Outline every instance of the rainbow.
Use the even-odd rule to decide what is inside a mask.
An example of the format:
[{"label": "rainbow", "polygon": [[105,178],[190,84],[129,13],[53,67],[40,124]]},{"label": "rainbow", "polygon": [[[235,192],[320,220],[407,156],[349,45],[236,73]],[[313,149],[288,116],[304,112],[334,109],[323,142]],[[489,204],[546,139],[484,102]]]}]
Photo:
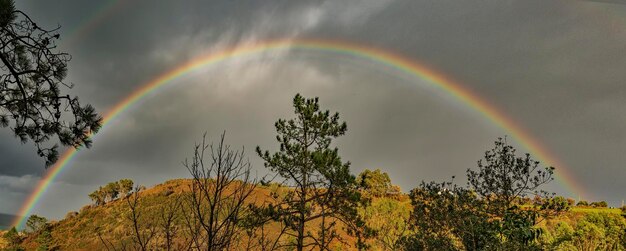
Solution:
[{"label": "rainbow", "polygon": [[[450,95],[463,104],[468,105],[490,121],[506,131],[512,137],[546,165],[556,166],[556,180],[576,195],[583,195],[581,187],[567,170],[561,161],[552,154],[526,131],[497,108],[448,77],[414,60],[383,49],[345,41],[303,39],[305,40],[275,40],[232,47],[200,56],[160,75],[146,83],[113,107],[103,118],[103,128],[107,126],[111,121],[148,94],[155,92],[182,76],[195,70],[220,63],[226,60],[262,52],[291,49],[296,49],[337,54],[372,61],[391,68],[396,69],[424,80],[435,88],[441,90]],[[71,148],[62,154],[58,162],[52,166],[23,204],[13,225],[22,226],[26,218],[35,207],[50,185],[62,171],[68,167],[71,161],[78,153],[77,149]]]},{"label": "rainbow", "polygon": [[73,45],[77,42],[81,40],[103,22],[110,18],[114,13],[122,8],[124,4],[128,4],[129,1],[112,0],[102,5],[83,22],[74,29],[68,32],[68,39],[64,41],[63,45],[65,45],[69,47]]}]

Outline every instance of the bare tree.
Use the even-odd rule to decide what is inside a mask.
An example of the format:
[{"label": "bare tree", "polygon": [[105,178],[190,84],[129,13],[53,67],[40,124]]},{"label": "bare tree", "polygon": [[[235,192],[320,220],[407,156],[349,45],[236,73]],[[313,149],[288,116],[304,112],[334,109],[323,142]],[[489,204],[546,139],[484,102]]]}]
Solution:
[{"label": "bare tree", "polygon": [[192,242],[188,239],[178,243],[175,243],[175,238],[179,237],[183,237],[185,235],[181,231],[179,223],[181,216],[179,213],[182,209],[183,196],[177,194],[173,196],[173,198],[166,200],[166,203],[159,208],[159,223],[163,240],[162,247],[166,250],[188,250],[190,247]]},{"label": "bare tree", "polygon": [[[289,229],[287,222],[281,221],[281,215],[274,209],[274,205],[265,202],[260,205],[249,204],[249,210],[252,212],[245,217],[241,224],[245,230],[247,240],[245,244],[245,250],[254,250],[269,251],[278,250],[283,247],[287,246],[282,238]],[[271,230],[268,229],[268,226],[273,223],[279,226],[271,226]]]},{"label": "bare tree", "polygon": [[[247,200],[256,187],[257,183],[256,179],[251,177],[251,166],[245,155],[245,150],[234,150],[224,143],[225,137],[225,131],[221,136],[219,143],[215,145],[206,143],[206,133],[203,137],[202,143],[196,144],[191,161],[186,160],[183,164],[188,170],[192,177],[191,191],[186,204],[189,214],[185,213],[185,217],[193,217],[186,221],[197,249],[216,250],[228,250],[240,236],[242,229],[238,224],[248,211]],[[205,159],[206,154],[210,154],[210,158]]]},{"label": "bare tree", "polygon": [[130,210],[130,213],[127,218],[132,222],[134,242],[138,245],[139,249],[143,251],[150,250],[150,245],[157,232],[157,224],[153,223],[149,220],[142,222],[142,213],[139,208],[139,200],[141,188],[138,185],[134,190],[133,194],[125,198]]}]

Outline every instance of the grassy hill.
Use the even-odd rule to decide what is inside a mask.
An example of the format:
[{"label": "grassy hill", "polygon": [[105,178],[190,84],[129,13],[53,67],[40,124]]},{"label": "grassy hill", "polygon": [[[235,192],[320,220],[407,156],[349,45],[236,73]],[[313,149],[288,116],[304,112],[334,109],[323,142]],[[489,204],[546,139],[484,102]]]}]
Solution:
[{"label": "grassy hill", "polygon": [[[133,244],[132,231],[132,222],[129,218],[130,209],[126,199],[118,199],[99,206],[91,205],[84,206],[77,212],[69,212],[65,218],[51,224],[52,245],[62,250],[99,250],[106,249],[104,242],[118,249],[124,246],[129,246]],[[160,218],[159,212],[163,211],[165,206],[178,198],[189,194],[189,186],[192,180],[179,179],[170,181],[139,192],[139,211],[143,217],[141,225],[145,228],[159,223],[149,221]],[[275,185],[260,186],[255,189],[248,202],[256,204],[261,204],[272,200],[270,193],[277,190],[291,189]],[[343,244],[337,241],[333,245],[336,249],[342,247],[349,248],[350,244],[354,242],[353,238],[344,231],[338,231],[341,237],[347,244]],[[28,250],[35,250],[38,246],[36,235],[26,239],[21,246]],[[276,224],[268,224],[266,231],[271,239],[281,228]],[[179,210],[176,214],[181,217],[176,221],[176,226],[182,234],[185,230],[185,224],[182,216],[183,212]],[[175,241],[180,245],[188,236],[181,234]],[[238,240],[241,246],[249,239],[243,234]],[[158,242],[163,241],[163,236],[157,234],[154,239]],[[312,229],[316,227],[314,221]],[[286,237],[285,241],[289,241]]]},{"label": "grassy hill", "polygon": [[[65,218],[57,222],[51,222],[51,247],[55,247],[61,250],[106,250],[108,245],[108,250],[116,250],[133,245],[133,227],[132,222],[129,218],[131,212],[126,199],[117,199],[100,206],[90,205],[85,206],[77,212],[69,212]],[[411,208],[410,201],[406,195],[401,194],[389,197],[373,198],[370,206],[361,210],[361,214],[366,216],[367,224],[386,236],[382,238],[370,238],[367,242],[375,250],[392,250],[391,244],[403,235],[408,233],[404,221],[408,218]],[[162,217],[161,213],[178,198],[189,194],[189,187],[192,180],[182,179],[168,181],[164,183],[139,192],[140,230],[145,234],[151,227],[158,228]],[[563,223],[573,226],[590,215],[597,214],[614,215],[621,220],[621,209],[574,207],[571,210],[554,218],[542,220],[538,227],[546,229],[551,239],[554,235],[550,234]],[[256,204],[272,201],[272,194],[284,194],[288,188],[273,184],[265,186],[260,186],[255,189],[248,202]],[[331,245],[334,250],[354,250],[355,239],[346,233],[344,225],[339,224],[338,231],[339,236],[342,241],[334,241]],[[177,245],[182,245],[189,237],[186,233],[186,227],[184,217],[184,212],[180,210],[174,213],[179,217],[175,220],[176,232],[174,240]],[[40,238],[36,235],[28,235],[21,246],[28,250],[36,250],[40,245]],[[269,240],[274,238],[281,228],[277,223],[271,223],[263,230]],[[239,246],[248,245],[250,240],[244,232],[236,240]],[[157,233],[154,238],[154,243],[163,243],[164,235]],[[317,225],[314,221],[310,227],[311,231],[318,231]],[[282,241],[287,242],[294,241],[289,237],[283,236]],[[160,250],[165,247],[161,244],[153,247]],[[0,249],[4,244],[0,237]],[[260,230],[256,229],[257,235]]]}]

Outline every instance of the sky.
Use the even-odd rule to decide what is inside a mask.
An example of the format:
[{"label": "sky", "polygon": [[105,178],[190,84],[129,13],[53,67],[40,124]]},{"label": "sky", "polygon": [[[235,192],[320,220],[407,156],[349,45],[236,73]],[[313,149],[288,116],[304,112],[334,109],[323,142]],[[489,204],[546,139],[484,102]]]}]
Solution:
[{"label": "sky", "polygon": [[[200,55],[239,45],[260,43],[273,39],[331,39],[376,47],[423,63],[454,80],[500,110],[536,139],[565,165],[555,167],[572,175],[584,196],[555,181],[544,188],[565,196],[595,201],[604,200],[617,207],[626,197],[626,129],[626,6],[618,1],[491,0],[487,1],[346,0],[342,1],[171,1],[141,0],[117,1],[49,1],[19,0],[15,5],[43,27],[61,26],[59,49],[72,55],[67,80],[76,86],[66,91],[93,105],[103,114],[135,90],[159,75]],[[393,182],[407,192],[423,181],[444,181],[455,175],[458,183],[464,184],[465,170],[473,167],[498,137],[506,137],[510,133],[458,99],[435,88],[425,80],[370,60],[319,51],[290,49],[266,52],[229,60],[185,75],[160,90],[145,97],[104,127],[95,138],[92,149],[81,151],[66,169],[51,185],[33,213],[56,219],[89,203],[88,193],[109,182],[129,178],[142,185],[151,186],[169,179],[190,177],[181,162],[190,157],[194,146],[206,131],[208,138],[215,141],[224,130],[230,146],[244,148],[257,175],[268,173],[253,148],[277,150],[274,123],[277,119],[293,117],[291,101],[296,92],[308,97],[319,97],[322,108],[338,112],[348,126],[347,134],[334,142],[343,159],[351,162],[352,173],[379,168],[388,173]],[[31,143],[21,144],[8,129],[0,130],[0,213],[15,215],[46,170]],[[521,154],[530,151],[512,137],[506,138]]]}]

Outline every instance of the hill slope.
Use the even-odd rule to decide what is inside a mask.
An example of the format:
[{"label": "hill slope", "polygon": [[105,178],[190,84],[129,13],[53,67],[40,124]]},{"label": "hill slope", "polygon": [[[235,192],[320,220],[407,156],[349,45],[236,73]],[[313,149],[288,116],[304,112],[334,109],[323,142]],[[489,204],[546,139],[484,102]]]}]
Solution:
[{"label": "hill slope", "polygon": [[[117,199],[100,206],[90,205],[84,207],[78,212],[69,212],[65,219],[50,224],[50,246],[63,250],[118,250],[136,245],[133,238],[134,234],[130,208],[127,199]],[[155,249],[164,249],[166,237],[161,230],[164,217],[173,203],[189,195],[191,180],[176,179],[139,192],[139,202],[137,211],[140,215],[139,220],[139,231],[145,238],[152,230],[156,230],[151,245]],[[389,197],[373,198],[370,206],[360,211],[366,217],[367,225],[387,236],[383,238],[371,238],[367,242],[375,250],[392,250],[391,244],[407,233],[405,221],[410,213],[411,205],[406,195],[402,194]],[[626,229],[626,222],[619,209],[574,207],[570,211],[556,217],[541,221],[538,227],[545,229],[546,233],[541,241],[548,243],[559,250],[571,248],[571,243],[562,244],[556,243],[562,231],[578,231],[579,222],[614,222],[610,224]],[[238,247],[252,244],[258,245],[250,249],[259,250],[260,230],[264,235],[263,240],[268,241],[274,240],[282,228],[278,223],[270,223],[263,229],[254,230],[255,237],[251,239],[242,231],[235,239]],[[174,218],[172,231],[174,247],[184,250],[184,244],[190,242],[188,233],[190,224],[186,221],[184,209],[173,212]],[[284,194],[288,188],[273,184],[266,186],[258,186],[251,195],[248,203],[259,204],[272,201],[275,194]],[[339,239],[332,242],[331,246],[333,250],[354,250],[355,239],[346,233],[344,224],[338,223],[337,232]],[[40,246],[41,238],[35,234],[27,237],[21,245],[28,250],[35,250]],[[283,236],[280,242],[285,243],[293,241],[290,236]],[[319,228],[314,221],[308,229],[318,232]],[[0,239],[0,248],[4,245]]]},{"label": "hill slope", "polygon": [[[134,236],[132,221],[129,217],[131,213],[127,200],[122,198],[112,201],[100,206],[90,205],[85,206],[78,212],[69,212],[66,218],[51,224],[52,245],[62,250],[97,250],[108,249],[104,246],[109,245],[111,250],[134,245],[133,234]],[[183,179],[169,181],[151,188],[140,191],[138,211],[140,215],[140,230],[143,234],[149,232],[151,228],[160,229],[162,216],[161,212],[168,211],[167,207],[171,205],[178,199],[189,195],[191,180]],[[274,184],[270,186],[259,186],[253,191],[248,202],[255,204],[261,204],[272,200],[270,193],[278,190],[291,189],[286,187],[281,187]],[[175,244],[181,247],[185,241],[189,241],[189,236],[185,234],[188,230],[188,226],[185,221],[184,210],[177,210],[175,214],[177,218],[174,223],[176,231]],[[337,242],[333,243],[337,248],[341,246],[347,247],[355,241],[344,231],[339,231],[339,235],[346,243]],[[268,240],[274,237],[280,230],[280,226],[274,223],[266,226],[265,233]],[[36,235],[25,240],[21,246],[28,250],[35,249],[39,246]],[[164,248],[165,236],[157,230],[152,243],[160,243],[154,247],[160,249]],[[247,245],[248,239],[244,232],[236,238],[239,245]],[[289,242],[289,238],[281,238]],[[313,225],[310,229],[315,229]]]}]

